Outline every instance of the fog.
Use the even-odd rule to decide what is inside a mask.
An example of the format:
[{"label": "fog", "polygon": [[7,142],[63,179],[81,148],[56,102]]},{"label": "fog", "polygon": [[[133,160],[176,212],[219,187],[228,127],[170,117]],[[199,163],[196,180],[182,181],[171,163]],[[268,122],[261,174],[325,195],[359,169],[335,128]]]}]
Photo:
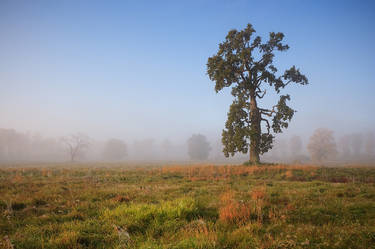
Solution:
[{"label": "fog", "polygon": [[[281,72],[293,65],[297,65],[310,81],[308,86],[288,86],[282,93],[291,95],[290,106],[297,110],[288,128],[276,136],[273,149],[261,156],[264,162],[347,164],[373,162],[375,125],[374,107],[375,77],[375,57],[373,24],[375,20],[372,3],[345,2],[340,4],[323,2],[296,4],[292,2],[267,4],[267,12],[262,4],[243,1],[202,1],[149,3],[142,1],[130,2],[93,3],[85,2],[38,3],[1,1],[0,9],[0,162],[110,162],[114,161],[172,163],[196,162],[201,163],[243,163],[249,156],[240,154],[226,158],[222,152],[221,135],[233,97],[228,89],[215,94],[214,84],[207,76],[207,59],[214,54],[230,29],[243,29],[248,22],[252,23],[260,36],[266,37],[270,31],[283,32],[291,50],[283,54],[276,54],[275,64]],[[331,136],[329,153],[319,156],[311,152],[310,139],[318,128],[328,129]],[[189,152],[189,139],[195,134],[204,136],[209,145],[207,158],[193,158]],[[267,96],[259,102],[260,107],[271,108],[278,100],[276,94],[267,91]],[[76,143],[81,143],[76,151]]]},{"label": "fog", "polygon": [[[167,138],[163,140],[151,138],[129,141],[113,138],[106,140],[97,140],[87,134],[77,133],[59,137],[46,137],[38,133],[22,132],[11,129],[1,129],[0,130],[0,163],[56,162],[132,162],[166,164],[189,163],[206,163],[229,164],[243,163],[248,160],[248,155],[240,153],[233,157],[226,158],[222,152],[222,145],[219,136],[215,138],[208,138],[202,134],[201,135],[206,138],[209,145],[208,158],[195,158],[189,155],[189,138],[178,140]],[[328,129],[324,129],[333,133],[334,152],[321,160],[315,160],[312,153],[308,148],[313,134],[298,134],[278,136],[275,140],[273,148],[262,156],[262,162],[302,164],[325,164],[329,165],[370,164],[375,162],[375,139],[374,132],[369,131],[361,133],[338,134]],[[73,157],[66,139],[71,139],[71,146],[77,149],[77,154]],[[199,143],[194,145],[198,151],[204,150]],[[78,142],[75,138],[80,138]]]}]

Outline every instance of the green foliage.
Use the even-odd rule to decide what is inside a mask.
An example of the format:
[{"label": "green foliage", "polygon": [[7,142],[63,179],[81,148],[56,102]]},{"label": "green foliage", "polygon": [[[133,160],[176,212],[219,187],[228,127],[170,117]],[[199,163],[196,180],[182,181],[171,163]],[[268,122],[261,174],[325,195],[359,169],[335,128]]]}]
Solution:
[{"label": "green foliage", "polygon": [[[247,153],[250,148],[255,157],[251,159],[252,163],[258,161],[259,155],[271,150],[274,136],[271,132],[271,128],[274,133],[281,133],[282,129],[288,127],[288,123],[292,118],[295,111],[287,105],[286,101],[291,99],[289,95],[281,95],[278,103],[270,109],[261,108],[257,106],[257,99],[261,99],[265,96],[267,88],[273,89],[277,94],[288,85],[292,83],[303,85],[309,84],[307,78],[294,66],[287,70],[282,75],[276,76],[277,70],[273,62],[276,51],[286,51],[290,47],[282,42],[284,37],[283,33],[278,33],[270,32],[268,41],[262,43],[261,37],[255,36],[254,38],[255,30],[250,23],[246,28],[240,31],[234,30],[229,31],[224,42],[220,43],[218,52],[207,60],[207,73],[210,79],[215,82],[215,91],[218,92],[227,87],[232,87],[232,93],[234,100],[228,112],[228,118],[225,124],[225,128],[222,133],[222,140],[224,147],[223,151],[225,156],[233,155],[238,152]],[[264,123],[267,132],[262,132],[262,122]]]}]

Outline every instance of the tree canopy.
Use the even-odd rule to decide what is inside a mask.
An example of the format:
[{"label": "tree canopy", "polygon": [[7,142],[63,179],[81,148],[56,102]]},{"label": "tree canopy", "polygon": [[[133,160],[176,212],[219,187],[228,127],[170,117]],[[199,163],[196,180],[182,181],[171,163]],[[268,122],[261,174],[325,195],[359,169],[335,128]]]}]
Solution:
[{"label": "tree canopy", "polygon": [[112,160],[117,161],[122,160],[126,155],[127,157],[127,146],[125,142],[119,139],[109,139],[106,143],[105,147],[103,151],[103,155],[104,159],[108,160]]},{"label": "tree canopy", "polygon": [[309,142],[307,148],[313,161],[321,163],[325,160],[333,159],[337,154],[337,152],[335,140],[333,135],[333,131],[324,128],[320,128],[315,130],[312,136],[310,137]]},{"label": "tree canopy", "polygon": [[209,143],[204,135],[198,134],[193,134],[188,140],[188,153],[190,158],[194,160],[205,160],[208,158],[211,148]]}]

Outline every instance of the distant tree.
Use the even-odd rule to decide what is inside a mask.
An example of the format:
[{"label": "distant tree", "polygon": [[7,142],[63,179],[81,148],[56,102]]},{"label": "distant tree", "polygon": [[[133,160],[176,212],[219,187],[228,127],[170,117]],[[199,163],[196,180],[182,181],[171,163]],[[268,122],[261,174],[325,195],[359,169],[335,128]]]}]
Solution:
[{"label": "distant tree", "polygon": [[43,137],[37,133],[26,132],[28,133],[21,133],[13,129],[0,129],[0,161],[52,161],[61,160],[63,157],[62,151],[61,144],[57,139]]},{"label": "distant tree", "polygon": [[61,140],[62,142],[65,146],[70,157],[71,162],[74,162],[75,160],[83,155],[84,151],[88,149],[90,145],[90,141],[89,137],[81,133],[76,133],[78,134],[73,134],[62,138]]},{"label": "distant tree", "polygon": [[[233,156],[238,152],[246,153],[250,150],[250,163],[259,163],[259,155],[264,153],[271,149],[274,137],[271,133],[271,128],[274,133],[281,133],[282,129],[288,127],[288,123],[296,112],[286,104],[290,97],[288,94],[280,96],[278,103],[269,109],[258,107],[258,101],[264,97],[266,93],[266,88],[273,89],[277,94],[288,85],[292,83],[303,85],[309,84],[307,78],[294,66],[287,70],[281,75],[276,75],[277,69],[273,62],[276,51],[285,51],[289,49],[288,45],[281,43],[284,37],[284,33],[269,33],[269,40],[262,44],[261,37],[257,36],[253,38],[255,31],[252,25],[248,24],[244,30],[238,31],[234,29],[229,32],[224,42],[220,44],[217,54],[209,58],[207,64],[207,72],[210,79],[216,83],[214,91],[219,92],[224,88],[232,86],[231,92],[235,99],[230,107],[227,120],[222,135],[222,140],[224,147],[223,151],[226,157]],[[265,126],[266,132],[262,132],[262,121]]]},{"label": "distant tree", "polygon": [[210,145],[205,136],[200,134],[193,134],[188,140],[188,154],[191,159],[196,160],[206,160],[208,157],[209,153],[211,149]]},{"label": "distant tree", "polygon": [[16,134],[15,130],[11,129],[0,129],[0,160],[8,160],[10,157],[12,153],[12,149],[14,142],[13,143],[15,136],[16,138]]},{"label": "distant tree", "polygon": [[127,156],[127,145],[122,140],[118,139],[109,139],[106,143],[105,147],[104,148],[103,155],[104,159],[108,160],[112,160],[116,161],[121,160],[126,156]]},{"label": "distant tree", "polygon": [[61,143],[57,140],[59,139],[52,138],[48,138],[44,137],[38,133],[34,134],[30,134],[30,151],[29,149],[30,157],[31,159],[35,159],[39,161],[47,160],[48,161],[55,161],[63,159],[64,157],[63,152],[62,154],[63,149]]},{"label": "distant tree", "polygon": [[371,156],[374,155],[375,147],[375,138],[373,133],[371,132],[369,132],[366,136],[366,143],[365,145],[366,149],[366,153]]},{"label": "distant tree", "polygon": [[0,129],[0,160],[29,160],[30,139],[27,134],[20,133],[12,129]]},{"label": "distant tree", "polygon": [[318,162],[322,162],[325,160],[332,159],[336,156],[337,152],[335,140],[333,136],[333,131],[324,128],[320,128],[316,130],[315,130],[314,134],[310,137],[309,142],[307,148],[310,154],[312,160]]},{"label": "distant tree", "polygon": [[351,136],[349,135],[345,135],[340,138],[339,143],[340,150],[342,154],[342,157],[347,159],[348,158],[351,156]]},{"label": "distant tree", "polygon": [[300,137],[300,136],[295,135],[290,138],[289,144],[290,154],[296,156],[300,155],[300,154],[302,150],[302,141]]},{"label": "distant tree", "polygon": [[362,149],[363,143],[363,139],[362,134],[358,133],[354,133],[350,135],[350,142],[351,150],[352,150],[354,155],[358,157],[360,154]]}]

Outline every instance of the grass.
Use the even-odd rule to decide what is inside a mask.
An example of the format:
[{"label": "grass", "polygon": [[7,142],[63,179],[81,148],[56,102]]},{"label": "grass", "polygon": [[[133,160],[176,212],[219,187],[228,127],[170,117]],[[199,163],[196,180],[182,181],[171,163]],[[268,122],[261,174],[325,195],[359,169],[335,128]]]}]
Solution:
[{"label": "grass", "polygon": [[375,248],[375,167],[353,167],[331,168],[311,166],[286,165],[232,166],[195,165],[156,167],[124,167],[120,164],[112,165],[97,164],[72,166],[60,165],[46,165],[42,167],[4,168],[0,170],[0,248],[105,248],[275,248]]}]

